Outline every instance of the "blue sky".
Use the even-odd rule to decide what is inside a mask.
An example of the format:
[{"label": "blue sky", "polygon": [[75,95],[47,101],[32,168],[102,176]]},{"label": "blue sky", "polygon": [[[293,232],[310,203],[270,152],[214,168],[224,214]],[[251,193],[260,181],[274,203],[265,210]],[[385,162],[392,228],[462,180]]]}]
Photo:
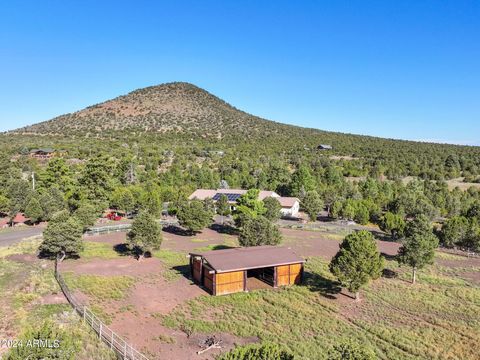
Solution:
[{"label": "blue sky", "polygon": [[142,87],[172,81],[188,81],[206,89],[241,109],[272,120],[329,130],[387,137],[480,145],[480,1],[387,1],[164,1],[3,1],[0,5],[0,130],[6,130],[41,121],[97,103]]}]

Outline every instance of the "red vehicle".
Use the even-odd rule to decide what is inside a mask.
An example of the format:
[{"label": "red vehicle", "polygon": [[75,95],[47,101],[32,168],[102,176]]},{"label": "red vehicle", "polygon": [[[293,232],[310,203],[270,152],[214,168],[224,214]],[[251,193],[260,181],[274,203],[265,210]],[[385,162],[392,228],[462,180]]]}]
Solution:
[{"label": "red vehicle", "polygon": [[111,212],[106,215],[107,220],[108,219],[114,221],[118,221],[122,219],[122,216],[118,215],[118,213],[116,212]]}]

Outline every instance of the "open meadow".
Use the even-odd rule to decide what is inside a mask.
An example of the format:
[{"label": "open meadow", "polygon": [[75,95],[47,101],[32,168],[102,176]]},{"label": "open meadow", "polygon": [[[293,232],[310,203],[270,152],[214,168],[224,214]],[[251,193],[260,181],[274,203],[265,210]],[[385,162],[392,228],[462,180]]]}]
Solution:
[{"label": "open meadow", "polygon": [[[463,257],[438,251],[433,265],[420,272],[418,284],[410,285],[410,270],[398,266],[393,257],[399,248],[397,243],[378,241],[379,248],[386,258],[386,267],[382,278],[370,284],[362,293],[363,301],[355,302],[346,291],[341,289],[328,270],[328,262],[338,249],[340,238],[328,232],[282,229],[285,244],[307,259],[304,284],[287,288],[261,290],[214,297],[190,281],[187,254],[191,250],[205,250],[237,245],[236,236],[205,229],[194,237],[164,231],[162,249],[154,253],[153,257],[137,261],[125,251],[125,232],[85,237],[85,248],[79,260],[64,260],[61,270],[74,294],[87,304],[113,329],[152,359],[213,359],[221,350],[213,350],[200,356],[195,355],[205,337],[214,335],[223,342],[223,352],[237,345],[265,341],[284,344],[298,359],[322,359],[333,345],[343,339],[350,339],[372,348],[379,359],[477,359],[480,348],[480,259]],[[62,329],[74,329],[75,337],[69,339],[72,348],[79,349],[80,358],[87,359],[92,351],[99,351],[101,358],[109,359],[113,355],[96,340],[86,326],[78,326],[79,320],[66,302],[53,277],[52,262],[35,257],[38,240],[33,239],[0,251],[0,287],[7,296],[2,297],[2,329],[12,329],[7,335],[18,336],[28,325],[47,320],[60,324]],[[79,348],[80,340],[87,345]]]}]

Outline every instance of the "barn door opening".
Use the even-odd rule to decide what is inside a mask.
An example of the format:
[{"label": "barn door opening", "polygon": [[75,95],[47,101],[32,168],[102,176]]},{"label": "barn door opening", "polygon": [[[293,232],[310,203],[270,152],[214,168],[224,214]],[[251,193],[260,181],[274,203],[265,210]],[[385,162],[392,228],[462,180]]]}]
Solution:
[{"label": "barn door opening", "polygon": [[247,281],[246,286],[247,290],[253,290],[257,289],[270,288],[274,286],[274,267],[268,267],[266,268],[252,269],[247,271]]}]

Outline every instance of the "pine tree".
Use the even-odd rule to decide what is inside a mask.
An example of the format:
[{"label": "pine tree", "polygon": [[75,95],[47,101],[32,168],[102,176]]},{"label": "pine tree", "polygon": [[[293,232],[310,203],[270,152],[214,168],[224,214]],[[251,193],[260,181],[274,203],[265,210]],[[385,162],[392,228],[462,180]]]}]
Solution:
[{"label": "pine tree", "polygon": [[355,293],[355,299],[359,301],[359,290],[364,286],[372,279],[376,279],[380,276],[383,269],[384,262],[378,250],[377,245],[373,236],[370,232],[363,230],[348,235],[340,245],[340,249],[332,260],[329,267],[331,271],[350,292]]},{"label": "pine tree", "polygon": [[398,214],[395,214],[391,212],[387,212],[380,220],[380,229],[391,234],[391,236],[395,239],[403,235],[405,227],[405,222],[402,216]]},{"label": "pine tree", "polygon": [[323,208],[323,202],[320,197],[318,193],[314,190],[306,193],[305,197],[304,197],[302,202],[302,206],[305,211],[309,216],[310,220],[313,221],[317,220],[317,217],[319,213]]},{"label": "pine tree", "polygon": [[89,203],[82,203],[77,209],[74,213],[74,216],[78,221],[81,225],[84,230],[86,230],[90,227],[94,225],[98,217],[98,214],[96,210],[95,206]]},{"label": "pine tree", "polygon": [[43,216],[43,210],[37,197],[36,196],[32,196],[28,202],[25,209],[25,215],[30,219],[32,223],[37,223],[42,220]]},{"label": "pine tree", "polygon": [[152,251],[160,248],[162,241],[162,236],[161,227],[159,223],[155,221],[155,218],[146,211],[142,211],[135,217],[130,230],[127,235],[128,247],[135,252],[139,259],[144,255],[150,256]]},{"label": "pine tree", "polygon": [[273,221],[277,221],[281,216],[281,208],[282,208],[280,203],[276,198],[272,197],[268,197],[263,200],[265,211],[264,215],[268,220]]},{"label": "pine tree", "polygon": [[262,216],[255,217],[257,218],[247,217],[244,221],[240,230],[239,239],[239,244],[244,247],[266,245],[277,245],[281,242],[282,238],[279,228],[269,220]]},{"label": "pine tree", "polygon": [[64,210],[55,214],[50,221],[43,233],[43,241],[39,249],[41,254],[45,256],[57,256],[61,255],[61,261],[66,256],[78,256],[83,249],[82,232],[82,227],[77,220],[69,215],[68,211]]},{"label": "pine tree", "polygon": [[224,222],[224,217],[230,215],[231,213],[231,209],[228,200],[227,196],[224,194],[222,194],[216,204],[216,208],[217,214],[221,216],[222,218],[222,225]]},{"label": "pine tree", "polygon": [[202,201],[194,199],[190,201],[180,204],[177,212],[177,217],[180,225],[188,230],[192,233],[199,232],[204,228],[212,223],[212,218],[213,214],[207,209]]},{"label": "pine tree", "polygon": [[416,280],[416,274],[417,270],[424,268],[426,265],[433,264],[435,252],[435,250],[438,246],[438,238],[433,233],[428,219],[424,216],[420,216],[408,224],[404,234],[406,235],[402,246],[399,250],[397,259],[399,263],[412,267],[412,283],[415,284]]}]

